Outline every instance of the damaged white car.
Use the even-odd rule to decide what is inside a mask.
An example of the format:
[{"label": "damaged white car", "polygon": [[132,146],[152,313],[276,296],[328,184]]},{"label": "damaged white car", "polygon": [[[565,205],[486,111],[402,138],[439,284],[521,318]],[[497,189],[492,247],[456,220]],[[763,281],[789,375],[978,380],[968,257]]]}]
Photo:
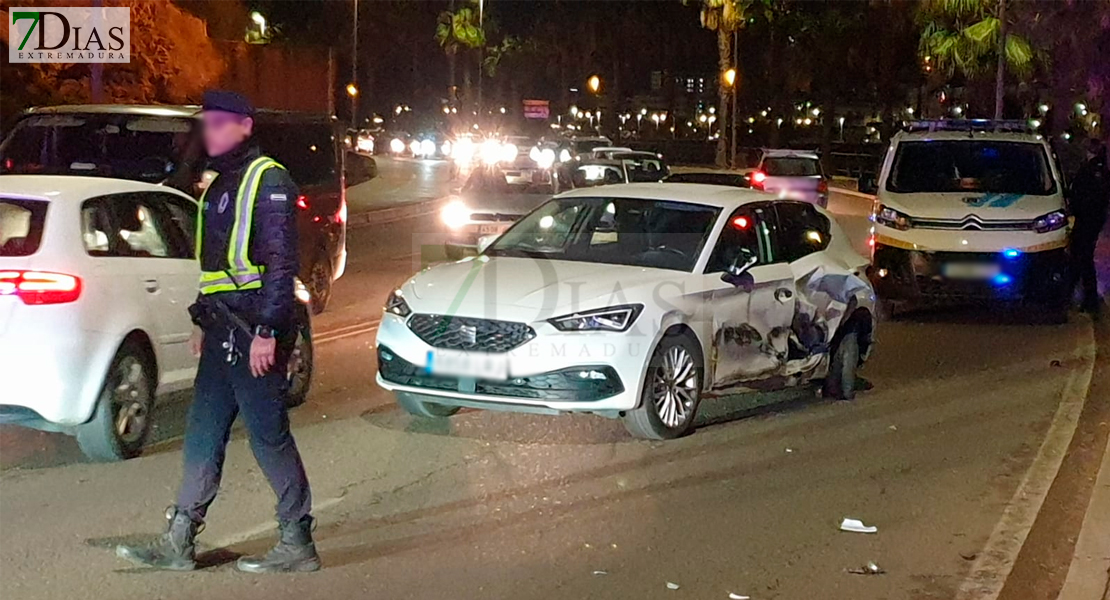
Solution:
[{"label": "damaged white car", "polygon": [[474,258],[424,270],[388,296],[377,339],[378,384],[394,392],[402,408],[416,415],[446,417],[465,407],[549,413],[584,412],[622,418],[631,434],[652,439],[676,438],[692,431],[700,399],[712,394],[781,388],[823,378],[827,395],[846,399],[854,396],[856,372],[872,348],[875,296],[862,271],[868,261],[854,252],[839,226],[821,209],[807,203],[776,200],[762,193],[721,186],[646,183],[577,190],[556,197],[524,217]]}]

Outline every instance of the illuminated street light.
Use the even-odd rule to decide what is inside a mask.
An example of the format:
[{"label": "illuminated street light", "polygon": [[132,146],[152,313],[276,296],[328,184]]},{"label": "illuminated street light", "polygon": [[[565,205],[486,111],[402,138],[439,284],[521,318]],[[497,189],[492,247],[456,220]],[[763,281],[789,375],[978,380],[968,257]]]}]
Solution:
[{"label": "illuminated street light", "polygon": [[601,79],[597,74],[590,76],[587,82],[588,87],[591,91],[591,92],[596,94],[599,92],[601,85]]},{"label": "illuminated street light", "polygon": [[357,87],[354,83],[349,83],[346,87],[346,91],[350,97],[354,98],[358,96],[359,91]]},{"label": "illuminated street light", "polygon": [[728,68],[723,74],[723,79],[727,87],[731,88],[735,85],[737,73],[735,68]]},{"label": "illuminated street light", "polygon": [[1047,114],[1048,110],[1049,112],[1050,106],[1046,103],[1042,103],[1038,108],[1039,112],[1043,115]]},{"label": "illuminated street light", "polygon": [[501,114],[506,114],[506,109],[503,105],[499,110]]},{"label": "illuminated street light", "polygon": [[640,115],[645,116],[646,116],[648,111],[647,112],[646,106],[645,108],[641,108]]},{"label": "illuminated street light", "polygon": [[578,112],[578,108],[574,105],[571,105],[569,109],[569,114],[576,117]]}]

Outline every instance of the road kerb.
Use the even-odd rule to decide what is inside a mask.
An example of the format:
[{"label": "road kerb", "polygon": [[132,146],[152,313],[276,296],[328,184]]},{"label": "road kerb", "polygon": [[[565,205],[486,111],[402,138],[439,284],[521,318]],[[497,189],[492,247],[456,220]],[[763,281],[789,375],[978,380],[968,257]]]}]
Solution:
[{"label": "road kerb", "polygon": [[1108,444],[1100,467],[1099,472],[1076,545],[1074,555],[1058,600],[1110,600],[1110,444]]},{"label": "road kerb", "polygon": [[956,595],[956,600],[995,600],[1001,592],[1059,470],[1078,425],[1094,374],[1095,356],[1094,328],[1089,328],[1076,350],[1077,357],[1085,363],[1072,372],[1062,394],[1061,401],[1037,454],[1012,497],[986,543]]},{"label": "road kerb", "polygon": [[432,198],[419,200],[402,204],[355,213],[349,216],[348,223],[349,228],[359,228],[374,225],[381,225],[428,214],[435,211],[443,200],[442,198]]}]

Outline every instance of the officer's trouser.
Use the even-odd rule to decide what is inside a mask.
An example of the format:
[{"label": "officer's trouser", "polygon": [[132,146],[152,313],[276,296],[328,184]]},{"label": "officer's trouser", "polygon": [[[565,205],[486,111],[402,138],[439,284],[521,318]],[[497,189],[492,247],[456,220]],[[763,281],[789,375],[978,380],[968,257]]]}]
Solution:
[{"label": "officer's trouser", "polygon": [[1081,285],[1084,304],[1097,303],[1099,298],[1098,291],[1097,273],[1095,263],[1096,248],[1101,231],[1102,223],[1077,223],[1071,235],[1071,246],[1070,251],[1072,260],[1073,278]]},{"label": "officer's trouser", "polygon": [[243,353],[234,366],[227,362],[227,351],[220,346],[228,337],[227,331],[207,330],[195,382],[195,395],[190,409],[185,437],[183,479],[176,506],[197,521],[202,521],[219,488],[227,443],[236,414],[240,415],[248,431],[253,454],[277,496],[276,514],[279,521],[298,521],[309,514],[311,509],[311,493],[301,458],[291,433],[284,397],[286,392],[285,361],[281,360],[263,377],[255,378],[250,374],[248,344],[239,336]]}]

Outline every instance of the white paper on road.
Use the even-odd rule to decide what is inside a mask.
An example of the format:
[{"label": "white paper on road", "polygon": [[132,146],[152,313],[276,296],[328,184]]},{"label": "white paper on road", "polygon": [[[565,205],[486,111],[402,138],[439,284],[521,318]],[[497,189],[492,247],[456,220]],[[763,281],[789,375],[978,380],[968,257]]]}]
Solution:
[{"label": "white paper on road", "polygon": [[680,588],[679,584],[671,582],[667,581],[669,582],[666,582],[666,587],[671,590],[677,590]]},{"label": "white paper on road", "polygon": [[878,530],[876,526],[866,526],[861,520],[848,518],[844,518],[840,526],[840,530],[844,531],[860,533],[876,533]]},{"label": "white paper on road", "polygon": [[729,596],[728,596],[730,600],[750,600],[750,596],[736,594],[734,593],[729,593]]}]

